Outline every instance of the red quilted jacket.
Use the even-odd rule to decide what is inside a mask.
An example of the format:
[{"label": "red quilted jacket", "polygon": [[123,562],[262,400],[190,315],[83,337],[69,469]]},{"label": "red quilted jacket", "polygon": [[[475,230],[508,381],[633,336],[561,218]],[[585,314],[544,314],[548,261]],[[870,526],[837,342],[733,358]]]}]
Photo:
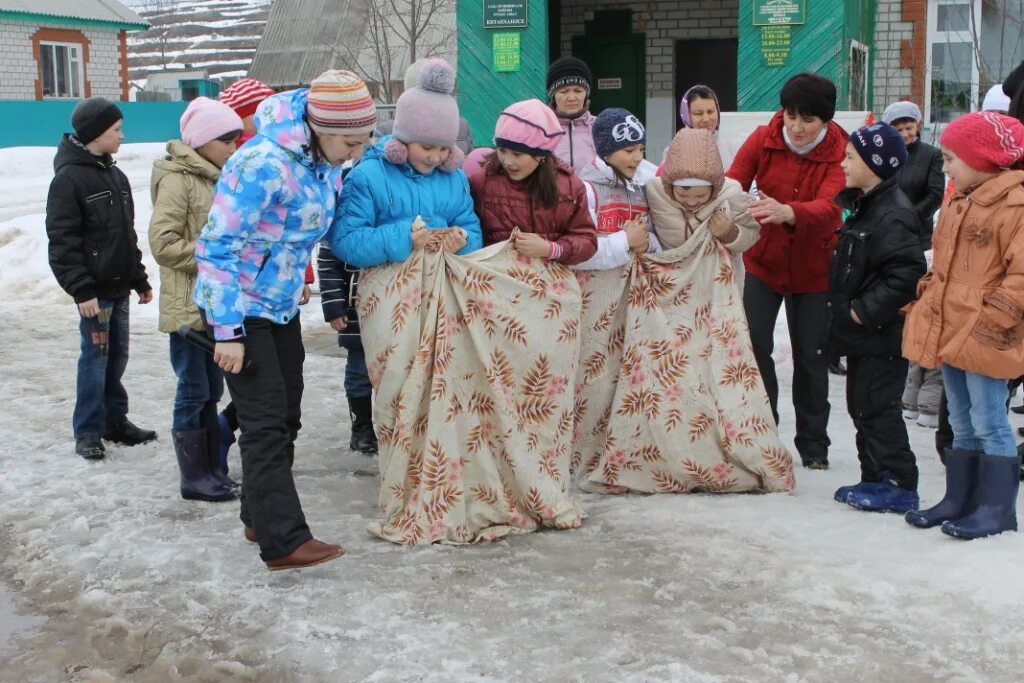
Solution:
[{"label": "red quilted jacket", "polygon": [[829,121],[826,138],[806,156],[797,155],[788,148],[782,135],[783,111],[778,111],[768,125],[758,127],[745,142],[735,157],[727,175],[739,181],[746,191],[755,180],[759,193],[793,207],[796,219],[795,226],[762,223],[761,236],[757,244],[743,254],[747,271],[760,279],[779,294],[818,293],[827,291],[830,260],[834,249],[837,229],[841,226],[841,208],[834,201],[846,185],[841,165],[849,135],[837,124]]},{"label": "red quilted jacket", "polygon": [[511,181],[505,174],[488,175],[483,167],[471,176],[470,185],[476,211],[482,225],[484,245],[489,245],[508,239],[516,227],[525,232],[532,232],[559,244],[562,250],[559,262],[570,265],[586,262],[597,250],[596,229],[588,209],[585,188],[582,182],[569,167],[559,161],[558,170],[558,202],[554,209],[535,205],[524,183]]}]

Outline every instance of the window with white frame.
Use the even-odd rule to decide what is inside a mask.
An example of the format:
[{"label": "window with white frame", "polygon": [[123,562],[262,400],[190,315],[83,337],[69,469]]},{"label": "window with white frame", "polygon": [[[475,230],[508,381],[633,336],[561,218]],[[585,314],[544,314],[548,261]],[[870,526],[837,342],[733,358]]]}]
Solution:
[{"label": "window with white frame", "polygon": [[991,86],[1000,83],[1024,57],[1024,0],[929,0],[928,5],[927,27],[928,37],[925,75],[926,119],[932,123],[946,123],[965,113],[978,109],[985,94]]},{"label": "window with white frame", "polygon": [[82,45],[73,43],[40,42],[40,66],[43,96],[54,98],[80,98],[84,96],[83,89],[84,77],[82,59]]},{"label": "window with white frame", "polygon": [[849,73],[849,111],[863,111],[867,109],[867,92],[869,47],[853,39],[850,46]]}]

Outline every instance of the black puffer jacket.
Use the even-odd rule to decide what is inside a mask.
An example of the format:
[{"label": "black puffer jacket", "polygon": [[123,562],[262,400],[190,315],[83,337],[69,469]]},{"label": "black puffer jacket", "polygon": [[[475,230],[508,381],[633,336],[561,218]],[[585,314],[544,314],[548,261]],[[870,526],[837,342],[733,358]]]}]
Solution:
[{"label": "black puffer jacket", "polygon": [[[848,190],[840,195],[840,201],[853,211],[839,232],[838,242],[830,265],[828,303],[830,316],[829,335],[829,350],[831,354],[859,357],[897,357],[901,355],[903,319],[900,309],[915,298],[918,280],[926,273],[926,264],[919,240],[917,215],[912,204],[898,187],[896,177],[885,181],[868,194],[855,198],[858,193]],[[851,315],[851,309],[856,312],[863,324],[856,324]]]},{"label": "black puffer jacket", "polygon": [[69,135],[64,135],[54,160],[55,176],[50,185],[46,210],[46,227],[49,240],[49,263],[61,287],[79,303],[95,298],[107,299],[127,296],[133,290],[142,293],[150,289],[134,226],[134,206],[128,179],[116,166],[109,155],[97,158]]},{"label": "black puffer jacket", "polygon": [[335,319],[344,317],[347,321],[346,329],[338,333],[339,346],[350,349],[362,347],[356,301],[359,271],[337,258],[326,242],[322,242],[319,246],[317,256],[317,272],[320,285],[321,301],[325,321],[329,323]]},{"label": "black puffer jacket", "polygon": [[945,178],[942,170],[943,162],[940,150],[918,139],[908,146],[908,158],[898,175],[900,188],[910,201],[921,222],[920,238],[923,250],[931,250],[931,240],[934,227],[934,214],[941,207],[945,186]]}]

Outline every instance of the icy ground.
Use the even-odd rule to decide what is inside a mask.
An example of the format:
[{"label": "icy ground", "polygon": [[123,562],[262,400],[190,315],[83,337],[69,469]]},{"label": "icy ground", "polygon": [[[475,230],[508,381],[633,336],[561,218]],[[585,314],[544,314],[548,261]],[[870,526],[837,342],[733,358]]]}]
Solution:
[{"label": "icy ground", "polygon": [[[1020,681],[1024,646],[1024,535],[1013,534],[967,543],[910,527],[897,516],[860,513],[832,502],[832,490],[859,477],[840,379],[832,378],[832,469],[824,473],[799,470],[797,491],[788,495],[582,497],[588,516],[581,530],[540,533],[476,547],[404,548],[371,538],[364,529],[375,513],[376,460],[347,452],[349,425],[341,385],[343,361],[314,299],[306,315],[307,362],[304,413],[295,471],[307,516],[317,537],[344,544],[348,553],[338,561],[300,572],[268,573],[242,535],[236,505],[181,501],[168,430],[174,385],[165,336],[156,331],[157,305],[133,306],[131,359],[126,377],[135,421],[161,430],[159,442],[132,449],[110,447],[105,462],[89,463],[73,455],[70,428],[78,340],[74,307],[55,285],[46,264],[43,208],[53,149],[0,150],[0,458],[0,578],[17,596],[19,609],[48,618],[0,649],[0,681],[640,681],[979,681],[988,683]],[[119,157],[136,190],[139,232],[144,236],[149,220],[148,165],[161,147],[129,144]],[[940,498],[944,486],[929,430],[910,428],[921,463],[921,494],[926,505]],[[783,436],[791,443],[794,418],[788,394],[783,399]],[[778,359],[788,375],[788,342],[780,325]],[[0,603],[0,621],[10,622],[10,605]]]}]

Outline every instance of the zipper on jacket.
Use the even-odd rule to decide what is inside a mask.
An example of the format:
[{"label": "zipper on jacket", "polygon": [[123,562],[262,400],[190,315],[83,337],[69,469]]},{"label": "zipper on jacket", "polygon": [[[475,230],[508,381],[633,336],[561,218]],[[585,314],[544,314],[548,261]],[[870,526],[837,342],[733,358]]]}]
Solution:
[{"label": "zipper on jacket", "polygon": [[573,121],[570,120],[568,125],[570,146],[570,166],[574,168],[574,153],[573,130]]}]

